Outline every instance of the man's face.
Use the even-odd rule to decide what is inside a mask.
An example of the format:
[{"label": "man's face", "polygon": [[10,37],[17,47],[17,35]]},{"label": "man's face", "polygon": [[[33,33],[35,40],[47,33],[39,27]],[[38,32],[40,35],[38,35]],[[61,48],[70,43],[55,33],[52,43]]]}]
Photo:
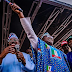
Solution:
[{"label": "man's face", "polygon": [[64,49],[62,50],[69,50],[69,48],[67,44],[66,44],[65,45],[64,44],[62,48]]},{"label": "man's face", "polygon": [[32,59],[33,53],[32,55],[32,50],[31,49],[27,49],[26,52],[26,53],[30,55]]},{"label": "man's face", "polygon": [[15,38],[11,38],[9,41],[9,47],[10,45],[13,51],[14,48],[14,54],[16,51],[15,45],[17,44],[20,45],[19,41],[17,41],[19,40]]},{"label": "man's face", "polygon": [[16,38],[11,38],[9,42],[9,45],[15,44],[13,45],[19,44],[20,46],[19,40]]},{"label": "man's face", "polygon": [[71,48],[72,50],[72,39],[70,40],[69,40],[68,44]]},{"label": "man's face", "polygon": [[53,39],[50,37],[44,36],[42,40],[46,42],[47,44],[52,45],[53,45]]}]

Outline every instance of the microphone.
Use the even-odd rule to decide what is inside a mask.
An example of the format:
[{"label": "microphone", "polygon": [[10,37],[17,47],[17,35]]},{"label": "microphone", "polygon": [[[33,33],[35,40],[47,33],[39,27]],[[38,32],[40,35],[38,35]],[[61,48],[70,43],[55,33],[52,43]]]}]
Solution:
[{"label": "microphone", "polygon": [[15,48],[16,52],[20,51],[19,50],[19,45],[17,44],[16,43]]},{"label": "microphone", "polygon": [[[17,44],[16,43],[15,48],[16,52],[20,51],[19,50],[19,45]],[[21,62],[21,59],[18,59],[19,62]]]},{"label": "microphone", "polygon": [[[14,4],[7,0],[3,0],[9,4],[10,2],[12,5]],[[21,8],[17,10],[19,10],[19,11],[23,12],[23,10]]]}]

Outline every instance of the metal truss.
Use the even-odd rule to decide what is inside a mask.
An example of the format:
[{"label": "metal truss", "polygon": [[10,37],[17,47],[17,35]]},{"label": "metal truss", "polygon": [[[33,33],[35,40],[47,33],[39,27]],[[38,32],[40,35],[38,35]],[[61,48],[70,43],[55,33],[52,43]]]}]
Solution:
[{"label": "metal truss", "polygon": [[34,20],[36,15],[40,8],[42,4],[42,0],[39,0],[38,5],[37,3],[36,9],[35,9],[33,14],[31,18],[31,19],[32,24]]},{"label": "metal truss", "polygon": [[23,29],[22,31],[19,39],[20,43],[20,50],[26,37],[26,34]]},{"label": "metal truss", "polygon": [[[2,44],[1,53],[6,46],[7,48],[7,44],[8,42],[7,41],[9,33],[10,25],[11,20],[12,10],[11,10],[9,5],[7,5],[7,7],[6,6],[6,2],[3,1],[3,12],[2,25]],[[5,11],[6,9],[4,8],[8,8],[7,9],[7,12]],[[13,3],[13,0],[12,1]]]},{"label": "metal truss", "polygon": [[35,1],[33,1],[32,5],[28,14],[28,18],[30,15],[32,10],[35,3],[37,4],[37,2]]},{"label": "metal truss", "polygon": [[67,39],[68,37],[72,35],[72,29],[70,30],[58,41],[54,44],[54,47],[59,48],[60,48],[60,45],[62,41]]},{"label": "metal truss", "polygon": [[[72,12],[72,6],[68,5],[65,4],[64,6],[64,4],[57,1],[58,0],[51,1],[53,0],[42,0],[44,4],[45,3],[48,4],[59,7],[63,7],[65,9],[71,10]],[[35,0],[38,1],[40,0]]]},{"label": "metal truss", "polygon": [[[33,2],[30,10],[28,15],[29,17],[32,10],[35,3],[37,3],[37,5],[32,15],[31,19],[31,23],[33,23],[34,20],[36,15],[42,4],[42,0],[37,1],[39,2],[33,1]],[[24,28],[22,31],[19,39],[21,43],[20,48],[21,49],[23,43],[26,37],[26,33],[24,32]]]},{"label": "metal truss", "polygon": [[55,7],[55,8],[47,20],[42,28],[38,34],[38,37],[42,38],[41,37],[47,30],[54,21],[58,15],[64,11],[64,8],[59,8]]},{"label": "metal truss", "polygon": [[[72,18],[72,14],[71,13],[68,17],[67,19],[66,17],[66,19],[58,28],[52,35],[54,38],[54,39],[66,28],[72,21],[71,16]],[[70,21],[70,19],[71,19],[71,20]]]}]

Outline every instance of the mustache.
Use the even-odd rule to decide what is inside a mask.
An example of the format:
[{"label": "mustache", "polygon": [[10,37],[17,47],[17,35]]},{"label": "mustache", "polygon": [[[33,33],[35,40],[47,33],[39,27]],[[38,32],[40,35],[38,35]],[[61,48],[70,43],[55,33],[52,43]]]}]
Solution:
[{"label": "mustache", "polygon": [[52,45],[52,42],[47,41],[45,42],[49,45]]}]

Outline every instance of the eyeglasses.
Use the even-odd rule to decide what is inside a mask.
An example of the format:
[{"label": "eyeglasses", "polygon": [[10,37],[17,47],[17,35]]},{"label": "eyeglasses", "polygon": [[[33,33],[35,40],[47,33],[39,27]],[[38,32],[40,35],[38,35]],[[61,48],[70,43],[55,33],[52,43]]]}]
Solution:
[{"label": "eyeglasses", "polygon": [[12,44],[18,44],[18,42],[19,44],[18,39],[12,39],[14,40],[9,40],[9,44],[11,45]]},{"label": "eyeglasses", "polygon": [[13,40],[9,40],[9,42],[15,42],[19,40],[17,39],[11,39]]}]

